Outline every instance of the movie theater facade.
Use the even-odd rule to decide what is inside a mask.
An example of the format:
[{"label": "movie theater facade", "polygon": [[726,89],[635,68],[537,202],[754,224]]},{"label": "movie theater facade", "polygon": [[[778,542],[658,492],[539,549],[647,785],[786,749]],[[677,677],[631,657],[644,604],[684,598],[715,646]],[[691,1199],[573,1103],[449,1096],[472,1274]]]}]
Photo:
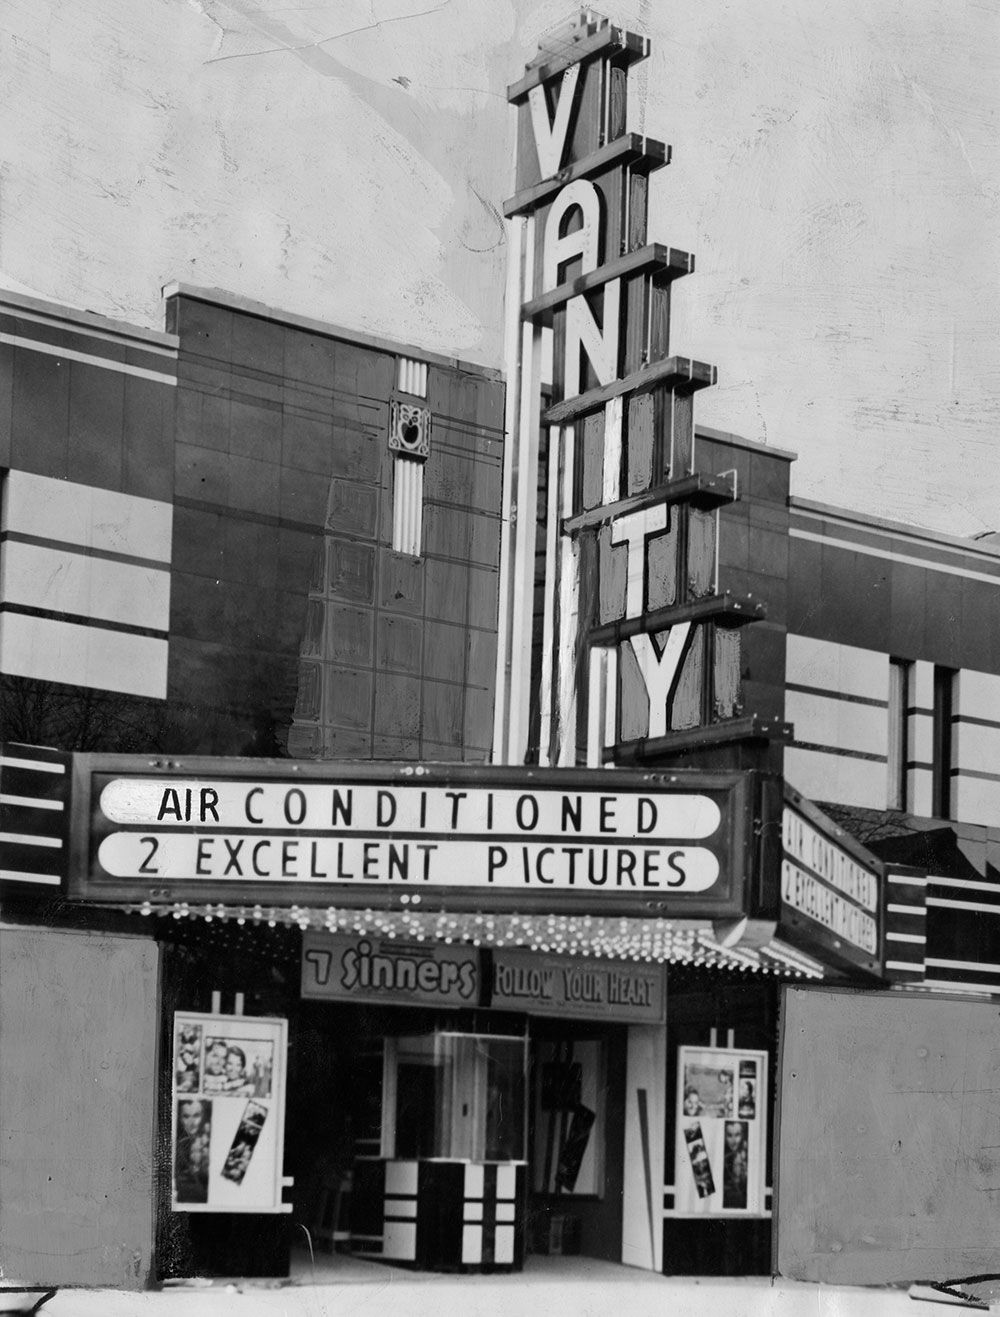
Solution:
[{"label": "movie theater facade", "polygon": [[693,396],[715,369],[668,353],[669,287],[694,259],[646,239],[647,181],[668,150],[625,131],[627,72],[647,43],[605,23],[581,22],[510,89],[519,116],[509,389],[490,372],[189,288],[167,290],[167,333],[154,334],[16,296],[3,299],[0,347],[5,362],[0,653],[3,686],[0,974],[5,1268],[41,1282],[127,1286],[191,1275],[286,1275],[295,1238],[400,1265],[449,1270],[520,1268],[527,1253],[574,1252],[673,1273],[766,1272],[770,1266],[778,989],[784,980],[877,982],[886,970],[884,866],[783,781],[786,629],[794,587],[789,556],[788,454],[694,427]]}]

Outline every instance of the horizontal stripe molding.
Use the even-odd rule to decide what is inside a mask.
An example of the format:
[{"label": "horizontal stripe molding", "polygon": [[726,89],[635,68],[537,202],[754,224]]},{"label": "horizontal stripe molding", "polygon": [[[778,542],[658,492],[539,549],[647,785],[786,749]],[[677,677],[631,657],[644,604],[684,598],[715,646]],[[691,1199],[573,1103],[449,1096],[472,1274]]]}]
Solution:
[{"label": "horizontal stripe molding", "polygon": [[145,637],[158,640],[167,641],[170,631],[132,626],[122,622],[70,613],[63,613],[0,601],[0,615],[7,613],[82,626],[103,631]]},{"label": "horizontal stripe molding", "polygon": [[116,562],[125,565],[169,571],[171,567],[170,562],[162,559],[133,555],[67,541],[62,541],[17,531],[3,530],[0,534],[0,545],[6,542],[17,543],[55,550],[84,557]]},{"label": "horizontal stripe molding", "polygon": [[27,316],[0,309],[0,331],[32,343],[72,350],[123,364],[132,365],[166,373],[173,373],[178,355],[176,348],[113,335],[105,331],[89,332],[84,328],[46,320],[41,317]]},{"label": "horizontal stripe molding", "polygon": [[1000,903],[995,904],[973,901],[966,901],[956,898],[944,898],[928,896],[927,901],[928,906],[961,910],[966,910],[980,913],[1000,915]]},{"label": "horizontal stripe molding", "polygon": [[931,957],[927,957],[926,962],[928,968],[946,969],[960,972],[964,974],[1000,974],[1000,964],[988,962],[966,961]]},{"label": "horizontal stripe molding", "polygon": [[848,703],[885,709],[888,708],[888,701],[854,694],[847,692],[812,686],[794,682],[786,681],[785,690],[820,698],[837,700]]},{"label": "horizontal stripe molding", "polygon": [[[898,531],[881,531],[876,528],[863,528],[839,524],[833,534],[827,528],[819,531],[808,528],[818,522],[829,522],[829,517],[811,515],[801,508],[791,508],[789,536],[831,547],[954,575],[977,579],[1000,585],[1000,562],[992,555],[971,553],[962,546],[953,546],[934,542],[914,544],[902,526]],[[891,541],[912,544],[914,552],[909,554],[889,545]]]},{"label": "horizontal stripe molding", "polygon": [[928,887],[976,891],[989,892],[1000,896],[1000,880],[993,882],[961,878],[929,876],[926,881]]},{"label": "horizontal stripe molding", "polygon": [[789,745],[788,749],[797,749],[815,753],[828,754],[886,764],[888,758],[883,755],[816,743],[793,740]]},{"label": "horizontal stripe molding", "polygon": [[0,880],[35,886],[59,887],[65,878],[68,830],[69,754],[8,743],[0,746]]},{"label": "horizontal stripe molding", "polygon": [[168,386],[176,386],[177,379],[174,373],[144,366],[140,366],[68,347],[58,346],[0,331],[0,342],[21,349],[37,352],[64,360],[73,361],[152,381]]}]

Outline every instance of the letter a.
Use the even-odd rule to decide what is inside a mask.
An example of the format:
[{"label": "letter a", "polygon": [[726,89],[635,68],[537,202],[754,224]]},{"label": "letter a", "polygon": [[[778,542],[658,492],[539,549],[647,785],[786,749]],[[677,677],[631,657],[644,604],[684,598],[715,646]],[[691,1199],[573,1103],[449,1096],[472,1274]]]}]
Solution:
[{"label": "letter a", "polygon": [[165,788],[156,820],[160,821],[169,815],[173,815],[178,822],[182,821],[182,810],[177,790],[173,788]]},{"label": "letter a", "polygon": [[553,121],[550,123],[544,84],[535,86],[528,93],[534,138],[542,180],[557,173],[562,163],[571,112],[579,77],[580,65],[575,63],[564,71]]}]

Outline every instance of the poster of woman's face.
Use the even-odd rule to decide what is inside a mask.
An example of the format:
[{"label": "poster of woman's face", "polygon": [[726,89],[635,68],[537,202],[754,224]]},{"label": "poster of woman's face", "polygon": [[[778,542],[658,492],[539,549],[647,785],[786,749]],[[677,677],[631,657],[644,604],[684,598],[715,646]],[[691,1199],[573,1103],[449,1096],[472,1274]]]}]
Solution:
[{"label": "poster of woman's face", "polygon": [[176,1201],[184,1203],[203,1203],[207,1201],[212,1108],[212,1101],[196,1098],[180,1098],[177,1103],[174,1174]]},{"label": "poster of woman's face", "polygon": [[267,1098],[271,1096],[273,1072],[273,1044],[270,1040],[249,1039],[232,1036],[212,1035],[205,1038],[205,1054],[203,1092],[241,1097]]},{"label": "poster of woman's face", "polygon": [[746,1208],[748,1187],[748,1126],[746,1121],[726,1121],[724,1135],[725,1142],[723,1160],[723,1207],[732,1209]]}]

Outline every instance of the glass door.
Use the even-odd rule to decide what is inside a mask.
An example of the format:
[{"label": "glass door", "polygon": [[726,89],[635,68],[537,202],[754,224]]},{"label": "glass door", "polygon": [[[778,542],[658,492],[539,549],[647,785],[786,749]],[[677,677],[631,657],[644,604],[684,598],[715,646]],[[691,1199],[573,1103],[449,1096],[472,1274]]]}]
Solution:
[{"label": "glass door", "polygon": [[429,1035],[404,1036],[386,1039],[383,1156],[401,1159],[446,1159],[479,1162],[523,1161],[525,1157],[527,1038],[438,1031]]}]

